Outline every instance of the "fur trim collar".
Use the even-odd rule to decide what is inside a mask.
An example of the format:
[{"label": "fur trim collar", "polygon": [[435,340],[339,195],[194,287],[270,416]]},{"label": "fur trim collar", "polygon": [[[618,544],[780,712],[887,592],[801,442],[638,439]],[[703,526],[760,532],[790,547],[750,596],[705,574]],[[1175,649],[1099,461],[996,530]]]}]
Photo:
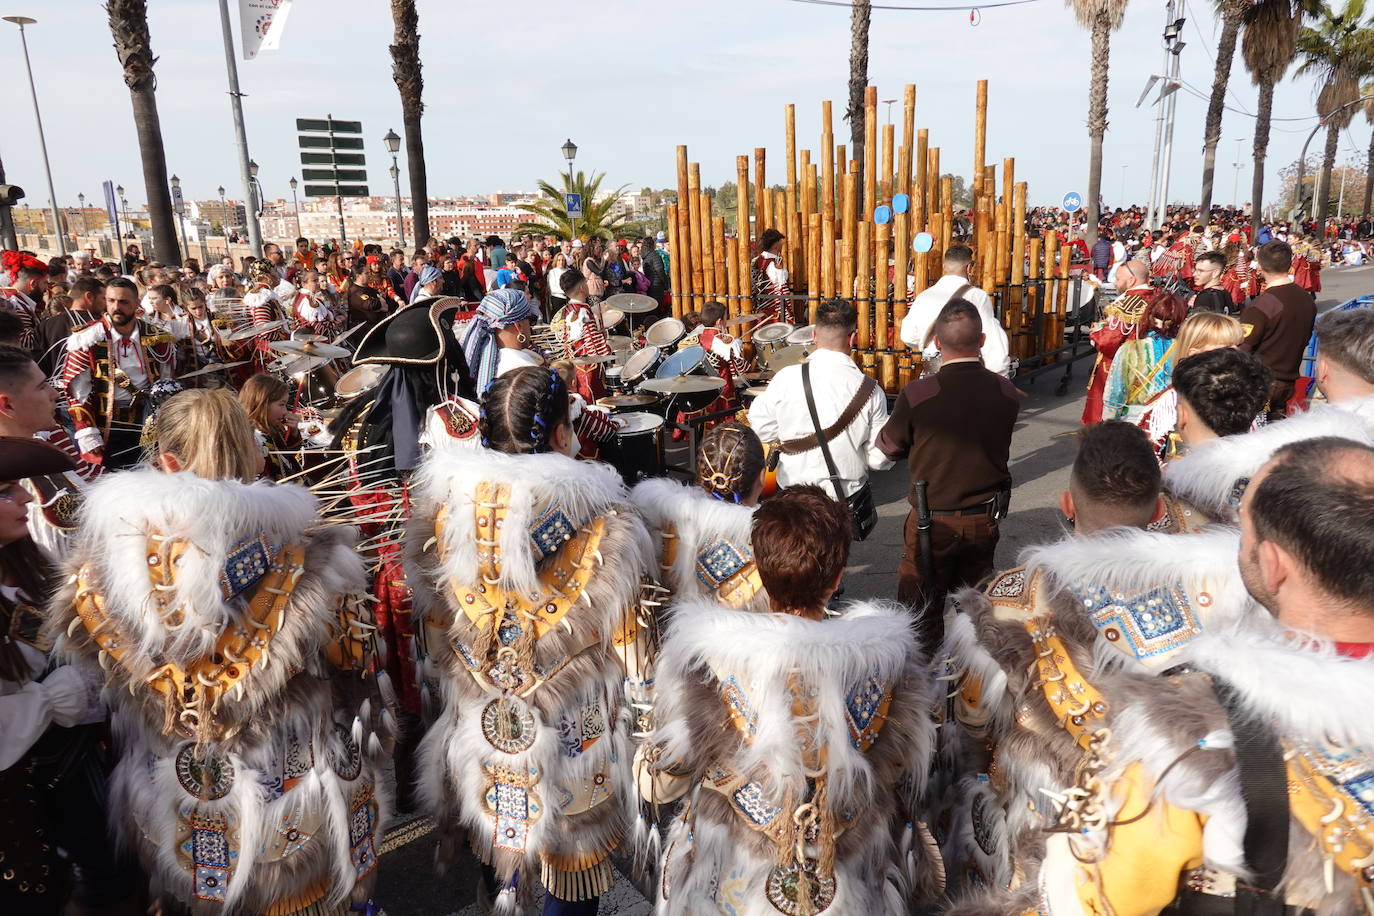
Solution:
[{"label": "fur trim collar", "polygon": [[443,549],[448,574],[467,582],[478,580],[478,539],[474,510],[478,489],[483,482],[510,487],[504,518],[499,527],[500,587],[532,596],[539,591],[538,564],[549,551],[541,548],[541,534],[564,532],[567,537],[596,517],[627,508],[628,494],[615,469],[599,462],[579,461],[560,454],[510,455],[485,449],[468,450],[436,450],[428,456],[411,482],[417,511],[432,518],[441,506],[447,508]]},{"label": "fur trim collar", "polygon": [[1169,492],[1191,503],[1213,518],[1235,519],[1236,499],[1250,478],[1284,445],[1305,439],[1329,436],[1351,439],[1366,444],[1374,444],[1363,425],[1352,422],[1351,411],[1328,406],[1316,406],[1306,413],[1279,422],[1254,432],[1215,440],[1168,464],[1164,471],[1164,483]]},{"label": "fur trim collar", "polygon": [[1023,551],[1029,578],[1042,573],[1052,593],[1063,589],[1073,594],[1098,633],[1097,650],[1118,652],[1148,669],[1161,670],[1174,662],[1179,650],[1207,629],[1227,626],[1257,611],[1241,580],[1238,567],[1239,533],[1235,529],[1217,526],[1195,534],[1166,534],[1126,528],[1109,529],[1091,536],[1072,536],[1056,543]]},{"label": "fur trim collar", "polygon": [[1339,655],[1330,642],[1296,632],[1268,618],[1224,631],[1206,634],[1189,648],[1185,658],[1204,671],[1234,685],[1244,708],[1256,716],[1274,720],[1281,735],[1304,738],[1313,743],[1374,747],[1374,728],[1363,699],[1374,695],[1374,659],[1354,659]]}]

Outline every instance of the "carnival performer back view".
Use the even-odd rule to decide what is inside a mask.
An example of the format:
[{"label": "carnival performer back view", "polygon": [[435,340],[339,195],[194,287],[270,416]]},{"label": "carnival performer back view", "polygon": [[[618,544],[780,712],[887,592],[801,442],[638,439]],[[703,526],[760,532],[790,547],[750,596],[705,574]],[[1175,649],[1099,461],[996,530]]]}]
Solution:
[{"label": "carnival performer back view", "polygon": [[49,627],[61,654],[101,662],[120,757],[110,781],[117,839],[139,853],[156,898],[195,914],[331,914],[368,899],[388,802],[378,777],[394,728],[375,679],[371,619],[361,596],[367,581],[349,527],[321,527],[315,498],[303,488],[258,482],[262,459],[246,413],[228,391],[193,390],[173,396],[157,412],[158,466],[108,476],[90,488],[69,565],[71,581],[53,601]]},{"label": "carnival performer back view", "polygon": [[648,640],[638,617],[641,583],[651,564],[651,542],[616,473],[608,465],[573,460],[568,390],[558,373],[541,367],[524,367],[496,378],[483,397],[480,426],[484,450],[434,450],[412,480],[412,516],[406,535],[407,570],[414,597],[421,648],[422,689],[442,705],[420,748],[420,795],[441,831],[440,859],[451,858],[465,832],[498,885],[497,911],[510,914],[531,902],[536,874],[548,892],[545,914],[593,913],[614,878],[608,855],[629,833],[637,806],[631,776],[630,703],[647,703],[643,655]]},{"label": "carnival performer back view", "polygon": [[844,507],[816,486],[798,486],[770,498],[753,515],[753,549],[772,613],[743,612],[701,600],[677,606],[656,663],[656,726],[643,757],[650,766],[639,782],[655,804],[687,797],[664,840],[656,913],[665,914],[846,914],[903,916],[932,901],[944,884],[934,840],[912,817],[912,802],[923,790],[934,740],[932,680],[904,607],[860,601],[827,619],[825,608],[843,573],[850,545],[850,519]]}]

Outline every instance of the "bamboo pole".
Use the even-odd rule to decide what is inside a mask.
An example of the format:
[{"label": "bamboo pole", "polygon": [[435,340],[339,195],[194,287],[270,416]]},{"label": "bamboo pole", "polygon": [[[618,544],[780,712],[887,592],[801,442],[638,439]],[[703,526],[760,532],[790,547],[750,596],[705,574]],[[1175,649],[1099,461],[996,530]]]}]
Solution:
[{"label": "bamboo pole", "polygon": [[801,157],[799,177],[801,188],[801,213],[810,214],[817,211],[817,189],[812,180],[813,173],[811,159],[811,151],[805,149],[800,152]]},{"label": "bamboo pole", "polygon": [[766,173],[766,148],[754,148],[755,215],[755,224],[754,239],[757,240],[771,223],[771,218],[768,212],[771,199],[767,192]]},{"label": "bamboo pole", "polygon": [[845,144],[838,144],[836,148],[836,190],[837,204],[836,219],[843,225],[842,199],[844,178],[849,172],[849,163]]},{"label": "bamboo pole", "polygon": [[858,174],[856,168],[851,168],[844,174],[841,226],[841,265],[840,294],[846,297],[855,297],[855,260],[857,237],[857,227],[856,200],[858,188]]},{"label": "bamboo pole", "polygon": [[680,283],[674,287],[674,298],[682,298],[684,310],[690,310],[690,295],[692,291],[692,235],[690,227],[691,197],[689,177],[688,150],[686,145],[678,145],[677,150],[678,206],[678,245],[674,247],[670,254],[670,260],[681,263]]},{"label": "bamboo pole", "polygon": [[689,163],[689,169],[687,202],[691,264],[691,311],[699,311],[702,302],[701,293],[705,291],[704,259],[706,248],[704,244],[706,227],[701,224],[700,195],[700,168],[698,163]]},{"label": "bamboo pole", "polygon": [[1055,313],[1058,294],[1058,288],[1061,284],[1057,279],[1057,254],[1059,246],[1058,237],[1055,233],[1051,232],[1044,237],[1044,261],[1043,276],[1046,280],[1045,293],[1040,304],[1041,329],[1042,335],[1037,348],[1042,352],[1053,348],[1049,341],[1054,340]]},{"label": "bamboo pole", "polygon": [[891,221],[887,223],[875,224],[873,234],[873,248],[872,263],[874,276],[872,289],[875,327],[873,346],[881,350],[889,346],[888,331],[892,306],[890,300],[890,272],[889,255],[892,225]]},{"label": "bamboo pole", "polygon": [[804,225],[796,217],[800,194],[798,182],[796,132],[796,104],[788,104],[785,109],[786,181],[786,192],[785,225],[779,228],[788,236],[787,243],[789,270],[795,275],[802,275],[804,260]]},{"label": "bamboo pole", "polygon": [[[721,216],[711,218],[711,233],[713,254],[715,283],[713,292],[714,298],[727,304],[727,310],[731,305],[728,298],[730,291],[728,276],[728,268],[725,249],[725,218]],[[710,213],[710,197],[703,194],[703,204],[708,208],[706,213]]]},{"label": "bamboo pole", "polygon": [[927,190],[929,161],[928,129],[918,130],[914,156],[915,176],[912,194],[913,229],[918,233],[927,230],[928,196]]},{"label": "bamboo pole", "polygon": [[984,179],[983,169],[985,160],[988,94],[988,81],[984,79],[977,82],[975,106],[975,120],[973,160],[973,191],[976,196],[981,189]]},{"label": "bamboo pole", "polygon": [[668,228],[670,279],[672,293],[671,304],[673,316],[680,318],[683,311],[683,283],[681,276],[684,260],[684,249],[680,244],[679,221],[679,208],[677,204],[668,204]]},{"label": "bamboo pole", "polygon": [[871,313],[872,265],[870,236],[872,224],[866,221],[857,222],[856,253],[857,257],[854,299],[858,316],[858,348],[866,351],[871,345],[870,318]]},{"label": "bamboo pole", "polygon": [[820,300],[821,282],[821,233],[820,214],[810,212],[806,217],[806,234],[807,324],[814,324]]},{"label": "bamboo pole", "polygon": [[905,157],[900,174],[900,192],[910,196],[912,192],[911,158],[915,149],[915,130],[916,86],[908,83],[904,88],[903,131],[902,148],[905,152]]},{"label": "bamboo pole", "polygon": [[928,182],[929,194],[927,204],[927,231],[939,238],[939,225],[943,208],[943,201],[940,195],[942,188],[940,165],[940,147],[928,147]]},{"label": "bamboo pole", "polygon": [[952,176],[942,176],[940,181],[941,193],[941,232],[940,236],[941,242],[940,250],[942,254],[951,246],[953,221],[953,193]]},{"label": "bamboo pole", "polygon": [[863,175],[864,183],[864,192],[860,207],[864,213],[870,216],[877,203],[877,172],[878,142],[876,109],[877,105],[877,90],[873,85],[865,88],[865,141]]},{"label": "bamboo pole", "polygon": [[759,202],[759,207],[762,213],[762,218],[759,224],[759,238],[761,239],[764,230],[776,226],[773,210],[773,193],[765,187],[758,192]]},{"label": "bamboo pole", "polygon": [[751,311],[746,301],[751,293],[750,253],[751,253],[749,218],[751,210],[749,196],[749,156],[737,156],[736,160],[739,195],[737,211],[737,236],[732,261],[736,266],[735,271],[738,278],[736,293],[741,298],[734,303],[732,316]]},{"label": "bamboo pole", "polygon": [[[899,329],[907,311],[909,270],[908,265],[911,254],[910,212],[897,214],[894,218],[895,230],[893,251],[894,259],[892,325],[895,329]],[[898,347],[899,341],[894,339],[889,346]]]},{"label": "bamboo pole", "polygon": [[1003,277],[1009,280],[1011,268],[1011,244],[1014,225],[1012,220],[1015,189],[1015,166],[1013,158],[1007,157],[1002,161],[1002,172],[1001,197],[997,203],[1002,212],[1000,216],[1007,226],[1007,235],[1003,243],[999,258],[1003,268]]},{"label": "bamboo pole", "polygon": [[1016,285],[1025,281],[1025,253],[1026,241],[1025,230],[1028,187],[1027,182],[1017,182],[1014,187],[1011,222],[1012,239],[1010,253],[1010,262],[1011,282]]},{"label": "bamboo pole", "polygon": [[[726,301],[727,313],[731,319],[741,313],[741,305],[739,279],[739,266],[737,254],[737,248],[738,238],[726,237],[722,234],[722,256],[725,261],[727,286],[729,297]],[[722,217],[722,233],[724,229]]]},{"label": "bamboo pole", "polygon": [[830,299],[835,297],[837,293],[836,280],[836,239],[835,235],[836,223],[832,215],[824,212],[821,216],[821,294],[824,299]]},{"label": "bamboo pole", "polygon": [[[1002,279],[997,269],[996,240],[996,209],[995,205],[996,169],[992,164],[984,167],[983,193],[981,203],[982,209],[983,245],[987,255],[984,266],[986,289],[999,283]],[[980,257],[984,254],[980,251]]]},{"label": "bamboo pole", "polygon": [[822,216],[833,221],[837,218],[836,207],[836,194],[835,149],[833,130],[832,103],[828,100],[822,102],[822,135],[819,153],[821,158],[821,208]]},{"label": "bamboo pole", "polygon": [[881,174],[882,178],[881,203],[890,204],[894,193],[894,178],[895,160],[894,156],[895,138],[895,125],[889,123],[883,125],[882,138],[882,153]]}]

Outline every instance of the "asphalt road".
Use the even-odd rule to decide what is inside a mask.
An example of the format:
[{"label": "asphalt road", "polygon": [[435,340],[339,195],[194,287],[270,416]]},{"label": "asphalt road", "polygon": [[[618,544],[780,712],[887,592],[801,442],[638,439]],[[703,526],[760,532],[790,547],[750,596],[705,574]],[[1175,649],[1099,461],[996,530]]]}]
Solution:
[{"label": "asphalt road", "polygon": [[[1009,516],[1004,520],[997,554],[998,568],[1013,567],[1022,548],[1056,539],[1067,531],[1058,508],[1058,495],[1067,487],[1068,473],[1075,454],[1075,442],[1091,361],[1090,357],[1077,361],[1065,395],[1054,393],[1063,374],[1057,370],[1018,384],[1027,392],[1012,444],[1011,469],[1015,486]],[[422,821],[394,832],[395,848],[383,853],[377,898],[391,916],[475,916],[481,911],[473,901],[478,871],[468,861],[440,876],[433,867],[434,842]],[[857,598],[896,597],[896,566],[902,550],[903,522],[907,512],[908,475],[904,463],[874,476],[875,497],[879,503],[880,523],[868,540],[855,545],[845,583],[847,596]],[[1374,267],[1326,269],[1323,273],[1324,290],[1317,302],[1321,310],[1362,294],[1374,292]],[[624,878],[601,902],[602,916],[644,916],[652,908]]]}]

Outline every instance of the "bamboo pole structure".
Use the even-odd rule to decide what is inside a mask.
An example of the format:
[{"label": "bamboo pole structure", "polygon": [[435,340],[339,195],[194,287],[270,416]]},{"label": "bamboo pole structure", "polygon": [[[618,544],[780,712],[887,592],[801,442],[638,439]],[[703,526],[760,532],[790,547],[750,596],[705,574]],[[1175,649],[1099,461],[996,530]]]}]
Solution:
[{"label": "bamboo pole structure", "polygon": [[824,299],[829,299],[837,296],[836,277],[836,221],[829,212],[821,214],[821,294]]},{"label": "bamboo pole structure", "polygon": [[[894,218],[894,248],[892,326],[898,330],[907,312],[909,261],[912,254],[910,224],[910,213],[898,213]],[[900,348],[900,340],[894,339],[891,344],[894,348]]]},{"label": "bamboo pole structure", "polygon": [[881,168],[882,184],[881,191],[882,199],[877,203],[890,204],[894,193],[894,166],[895,126],[890,123],[883,125],[882,142],[882,161]]},{"label": "bamboo pole structure", "polygon": [[768,213],[770,198],[767,192],[766,173],[766,148],[754,148],[755,216],[755,239],[761,237],[763,231],[771,225],[771,217]]},{"label": "bamboo pole structure", "polygon": [[787,104],[785,112],[786,174],[787,180],[786,185],[785,228],[781,229],[787,236],[787,246],[788,255],[786,266],[789,271],[796,275],[802,275],[804,255],[803,223],[798,217],[799,188],[798,184],[796,130],[796,110],[794,104]]},{"label": "bamboo pole structure", "polygon": [[705,258],[707,251],[704,241],[705,227],[701,225],[700,195],[700,168],[698,163],[689,163],[687,203],[690,238],[692,268],[690,292],[690,311],[698,311],[703,301],[700,295],[705,289]]},{"label": "bamboo pole structure", "polygon": [[807,301],[806,324],[814,324],[820,300],[821,280],[821,233],[820,214],[810,212],[807,216],[806,229],[806,271],[808,296]]},{"label": "bamboo pole structure", "polygon": [[873,209],[877,204],[877,125],[877,90],[873,85],[865,88],[865,143],[863,172],[864,190],[861,207],[864,213],[871,215]]},{"label": "bamboo pole structure", "polygon": [[671,301],[673,317],[680,318],[683,312],[683,282],[682,278],[684,262],[682,255],[681,238],[679,230],[679,206],[671,203],[668,207],[668,228],[670,279],[673,292]]},{"label": "bamboo pole structure", "polygon": [[914,155],[915,175],[912,196],[913,225],[915,232],[926,231],[928,198],[927,190],[929,163],[928,129],[918,130]]},{"label": "bamboo pole structure", "polygon": [[940,180],[941,214],[940,249],[942,254],[950,247],[952,239],[953,219],[953,191],[952,176],[943,176]]},{"label": "bamboo pole structure", "polygon": [[981,190],[984,178],[983,168],[985,163],[988,97],[988,80],[978,80],[976,91],[973,162],[972,166],[973,182],[973,191],[976,196]]},{"label": "bamboo pole structure", "polygon": [[[737,295],[742,297],[732,305],[732,316],[752,311],[748,300],[751,295],[751,273],[750,266],[751,240],[750,224],[749,157],[742,155],[736,157],[738,195],[736,238],[732,262],[736,265],[735,270],[738,280]],[[761,226],[757,231],[762,232]]]},{"label": "bamboo pole structure", "polygon": [[672,248],[669,261],[680,261],[682,265],[680,276],[681,283],[674,286],[674,299],[681,299],[684,310],[690,310],[690,294],[692,290],[693,271],[692,265],[698,262],[691,256],[693,249],[690,225],[691,201],[689,179],[688,149],[686,145],[678,145],[677,150],[678,207],[678,239],[681,246]]},{"label": "bamboo pole structure", "polygon": [[836,195],[835,148],[833,130],[832,103],[828,100],[822,102],[822,132],[819,152],[821,159],[821,212],[823,217],[833,220],[837,218],[836,203]]},{"label": "bamboo pole structure", "polygon": [[722,217],[722,235],[721,239],[722,255],[726,268],[726,277],[729,296],[726,302],[727,314],[732,318],[741,313],[741,294],[739,282],[739,264],[737,254],[737,238],[723,236],[724,222]]},{"label": "bamboo pole structure", "polygon": [[872,259],[870,239],[872,224],[866,221],[857,223],[856,251],[857,255],[854,298],[858,317],[858,347],[863,351],[873,346],[870,329],[872,277]]},{"label": "bamboo pole structure", "polygon": [[[721,216],[710,219],[714,266],[715,282],[713,291],[717,299],[724,297],[728,309],[737,307],[737,303],[730,302],[728,298],[730,291],[728,276],[728,266],[725,247],[725,218]],[[703,203],[706,208],[706,215],[710,214],[710,199],[708,195],[703,195]]]},{"label": "bamboo pole structure", "polygon": [[904,102],[903,111],[903,131],[902,148],[905,152],[905,158],[900,170],[900,192],[911,196],[912,188],[911,158],[915,149],[915,130],[916,86],[908,83],[904,88],[903,98]]},{"label": "bamboo pole structure", "polygon": [[856,211],[858,186],[857,164],[851,164],[844,176],[841,222],[841,277],[839,291],[841,295],[852,297],[856,295],[855,288],[855,263],[857,236],[857,215]]}]

